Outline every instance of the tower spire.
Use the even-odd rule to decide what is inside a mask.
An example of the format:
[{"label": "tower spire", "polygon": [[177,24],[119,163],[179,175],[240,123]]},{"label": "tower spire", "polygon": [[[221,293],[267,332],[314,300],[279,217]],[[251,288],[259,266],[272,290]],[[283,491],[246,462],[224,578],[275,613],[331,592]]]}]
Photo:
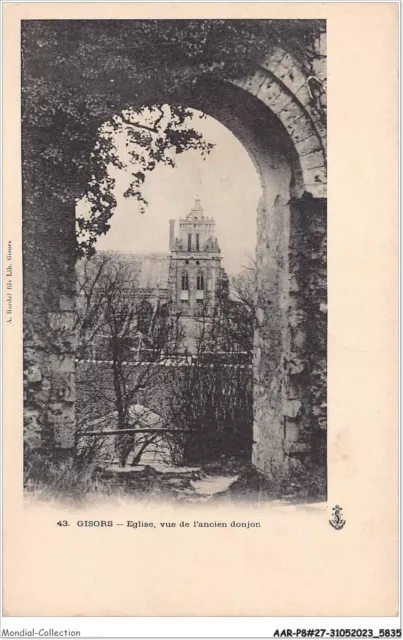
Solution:
[{"label": "tower spire", "polygon": [[200,199],[199,194],[196,194],[196,196],[194,204],[191,210],[189,215],[192,216],[203,216],[204,212],[203,208],[202,208]]}]

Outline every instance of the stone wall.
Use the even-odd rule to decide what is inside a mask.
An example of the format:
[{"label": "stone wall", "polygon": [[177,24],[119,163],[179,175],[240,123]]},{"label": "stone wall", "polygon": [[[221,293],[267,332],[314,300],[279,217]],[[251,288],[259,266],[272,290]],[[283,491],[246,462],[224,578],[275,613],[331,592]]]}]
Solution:
[{"label": "stone wall", "polygon": [[[258,262],[259,268],[257,322],[255,337],[254,438],[253,463],[270,481],[274,489],[280,490],[296,481],[301,474],[307,477],[313,475],[310,481],[313,485],[320,484],[319,491],[325,491],[326,450],[327,328],[326,250],[326,201],[305,194],[302,199],[290,202],[287,206],[278,199],[270,212],[262,205],[259,214],[259,226],[262,230],[258,245]],[[283,221],[281,225],[271,224],[276,218]],[[285,241],[288,245],[285,255],[281,249]],[[322,478],[315,480],[317,473]],[[283,215],[286,208],[289,215]]]},{"label": "stone wall", "polygon": [[75,234],[74,206],[65,207],[50,194],[42,194],[41,198],[23,204],[23,289],[24,335],[24,442],[27,448],[70,449],[74,446],[75,420],[75,352],[77,348],[75,334],[75,283],[74,260]]}]

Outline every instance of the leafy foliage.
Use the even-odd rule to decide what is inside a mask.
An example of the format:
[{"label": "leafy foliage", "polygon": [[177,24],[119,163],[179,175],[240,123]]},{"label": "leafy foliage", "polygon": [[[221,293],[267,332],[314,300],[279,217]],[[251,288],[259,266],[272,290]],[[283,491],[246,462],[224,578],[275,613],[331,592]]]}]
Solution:
[{"label": "leafy foliage", "polygon": [[[110,166],[123,168],[114,143],[114,135],[125,126],[133,151],[133,160],[136,164],[132,184],[125,195],[145,204],[140,191],[146,172],[152,170],[158,162],[174,163],[173,151],[178,154],[192,148],[205,153],[211,148],[191,124],[192,112],[181,103],[186,92],[202,77],[229,79],[243,74],[262,59],[272,46],[279,45],[291,52],[299,64],[311,74],[314,40],[321,26],[320,21],[240,20],[76,20],[28,20],[22,24],[22,123],[23,145],[23,195],[25,207],[36,207],[48,193],[63,205],[77,202],[85,196],[90,204],[90,218],[78,220],[78,255],[92,253],[98,236],[107,232],[115,204]],[[134,114],[146,107],[155,106],[155,117],[147,129]]]}]

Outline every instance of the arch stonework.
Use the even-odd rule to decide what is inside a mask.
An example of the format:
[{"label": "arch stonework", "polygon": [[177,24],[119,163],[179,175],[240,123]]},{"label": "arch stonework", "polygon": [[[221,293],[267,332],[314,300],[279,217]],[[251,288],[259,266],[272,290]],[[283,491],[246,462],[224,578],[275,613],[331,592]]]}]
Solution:
[{"label": "arch stonework", "polygon": [[[325,105],[319,87],[326,86],[323,33],[318,40],[312,75],[307,75],[289,52],[276,48],[253,73],[237,81],[220,81],[201,76],[195,82],[187,83],[188,73],[184,68],[184,85],[177,96],[178,102],[201,110],[217,119],[237,136],[249,153],[260,176],[262,195],[257,210],[248,213],[257,217],[257,282],[254,369],[254,434],[253,465],[276,486],[290,480],[295,469],[305,468],[304,462],[319,461],[323,471],[326,427],[326,189],[327,183]],[[42,379],[50,380],[54,401],[33,410],[26,404],[26,419],[44,421],[53,428],[56,444],[66,452],[74,445],[74,354],[76,346],[72,330],[74,323],[74,203],[67,205],[64,211],[55,214],[54,203],[49,199],[45,206],[35,214],[46,221],[45,228],[53,227],[53,233],[43,237],[42,242],[55,244],[43,247],[52,258],[41,265],[43,290],[33,313],[40,325],[45,311],[49,330],[56,332],[59,346],[56,353],[41,352],[37,359]],[[144,96],[141,105],[163,101],[164,96],[156,96]],[[30,290],[29,274],[24,279],[28,299]],[[46,411],[46,418],[41,420],[41,411]]]},{"label": "arch stonework", "polygon": [[[312,104],[313,99],[310,94],[307,79],[300,73],[298,88],[293,87],[296,82],[294,74],[293,81],[287,83],[284,74],[284,67],[291,65],[292,73],[296,74],[296,65],[291,63],[292,57],[286,54],[284,59],[276,66],[269,58],[254,74],[234,83],[241,88],[255,96],[275,114],[289,134],[299,159],[302,176],[303,189],[316,197],[326,197],[327,179],[326,144],[326,129],[323,124],[323,117]],[[275,69],[283,72],[280,79],[274,73]]]}]

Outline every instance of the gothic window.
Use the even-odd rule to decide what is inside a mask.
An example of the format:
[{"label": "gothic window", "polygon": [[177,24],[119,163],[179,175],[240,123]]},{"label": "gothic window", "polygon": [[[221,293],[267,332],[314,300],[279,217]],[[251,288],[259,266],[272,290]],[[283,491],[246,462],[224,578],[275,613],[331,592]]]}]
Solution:
[{"label": "gothic window", "polygon": [[169,308],[167,303],[163,303],[159,309],[158,314],[159,317],[164,319],[168,318],[169,314]]},{"label": "gothic window", "polygon": [[189,284],[188,275],[187,271],[182,273],[181,282],[181,291],[180,298],[181,302],[183,302],[187,303],[189,300]]},{"label": "gothic window", "polygon": [[169,311],[168,304],[164,303],[158,308],[156,316],[156,321],[158,333],[156,337],[157,337],[157,341],[163,340],[166,335],[166,331],[169,315]]},{"label": "gothic window", "polygon": [[201,271],[197,274],[196,287],[196,301],[198,302],[202,302],[204,298],[204,275]]},{"label": "gothic window", "polygon": [[148,300],[143,300],[138,307],[137,326],[138,331],[145,335],[148,335],[151,327],[153,315],[153,309],[151,304]]},{"label": "gothic window", "polygon": [[190,252],[192,249],[192,234],[188,234],[188,251]]},{"label": "gothic window", "polygon": [[204,277],[203,273],[199,272],[197,276],[197,290],[202,291],[204,290]]},{"label": "gothic window", "polygon": [[200,250],[199,247],[199,234],[196,234],[196,251],[198,252]]}]

